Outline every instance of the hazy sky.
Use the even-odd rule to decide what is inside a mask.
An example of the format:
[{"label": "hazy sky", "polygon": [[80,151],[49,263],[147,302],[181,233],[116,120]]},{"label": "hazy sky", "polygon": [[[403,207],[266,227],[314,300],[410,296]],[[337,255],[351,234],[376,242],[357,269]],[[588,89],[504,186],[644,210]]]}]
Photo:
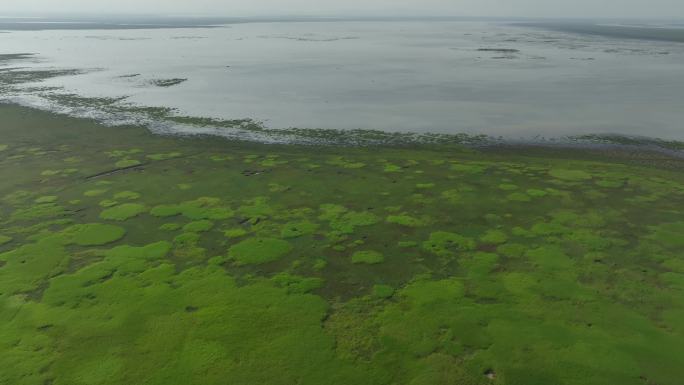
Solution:
[{"label": "hazy sky", "polygon": [[589,17],[684,18],[684,0],[0,0],[0,15],[21,12],[141,13],[170,14],[207,14],[215,16],[303,15],[416,15],[483,16],[574,17]]}]

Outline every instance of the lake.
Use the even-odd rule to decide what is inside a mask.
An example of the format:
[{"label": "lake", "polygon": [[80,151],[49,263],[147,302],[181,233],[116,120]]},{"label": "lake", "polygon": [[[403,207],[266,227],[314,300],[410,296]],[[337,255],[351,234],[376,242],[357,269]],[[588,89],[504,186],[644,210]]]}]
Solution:
[{"label": "lake", "polygon": [[[70,114],[116,120],[131,106],[169,107],[177,115],[222,119],[252,119],[272,128],[368,129],[396,132],[483,134],[511,139],[555,138],[596,133],[612,133],[684,140],[682,97],[684,86],[684,44],[676,39],[651,39],[655,29],[680,31],[680,27],[646,27],[645,40],[626,29],[639,31],[639,27],[619,26],[621,33],[605,33],[610,26],[585,30],[569,24],[536,24],[486,20],[398,20],[253,21],[210,26],[185,24],[138,27],[131,25],[68,24],[71,28],[51,28],[50,24],[19,23],[20,28],[0,24],[8,33],[0,33],[0,54],[31,53],[35,55],[4,62],[4,72],[35,70],[79,69],[53,77],[6,86],[2,92],[4,99],[53,110],[64,110],[59,94],[98,99],[66,109]],[[109,116],[100,98],[120,98],[117,117]],[[167,125],[170,131],[188,131],[187,125]]]}]

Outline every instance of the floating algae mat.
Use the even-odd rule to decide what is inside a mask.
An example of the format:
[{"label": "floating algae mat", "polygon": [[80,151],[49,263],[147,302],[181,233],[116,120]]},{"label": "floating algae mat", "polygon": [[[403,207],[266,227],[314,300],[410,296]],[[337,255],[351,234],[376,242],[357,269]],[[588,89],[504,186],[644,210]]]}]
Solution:
[{"label": "floating algae mat", "polygon": [[656,154],[547,149],[477,149],[440,145],[405,148],[354,148],[265,145],[208,138],[160,137],[134,127],[113,128],[11,106],[0,106],[0,384],[184,384],[371,384],[677,385],[684,380],[684,179],[679,160]]}]

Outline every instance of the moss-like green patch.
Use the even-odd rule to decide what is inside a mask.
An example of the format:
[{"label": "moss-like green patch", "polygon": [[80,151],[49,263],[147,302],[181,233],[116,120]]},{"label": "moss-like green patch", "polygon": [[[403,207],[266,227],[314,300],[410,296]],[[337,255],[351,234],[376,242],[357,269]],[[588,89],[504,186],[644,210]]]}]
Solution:
[{"label": "moss-like green patch", "polygon": [[115,166],[119,168],[128,168],[140,165],[142,164],[139,160],[133,159],[122,159],[124,160],[120,160],[115,163]]},{"label": "moss-like green patch", "polygon": [[99,202],[98,205],[102,207],[107,208],[115,206],[120,203],[117,201],[107,199]]},{"label": "moss-like green patch", "polygon": [[361,162],[348,161],[344,159],[344,158],[340,156],[337,156],[332,158],[326,162],[328,164],[345,168],[350,169],[359,169],[365,167],[365,163]]},{"label": "moss-like green patch", "polygon": [[45,203],[41,204],[37,204],[29,207],[19,208],[11,213],[10,218],[13,221],[27,221],[39,219],[55,218],[67,214],[67,212],[62,206],[52,203]]},{"label": "moss-like green patch", "polygon": [[213,222],[206,220],[201,220],[197,221],[191,222],[183,226],[183,230],[187,232],[194,232],[196,233],[201,232],[205,232],[210,230],[213,228],[214,224]]},{"label": "moss-like green patch", "polygon": [[397,244],[398,247],[403,248],[411,248],[416,247],[418,246],[418,242],[414,241],[399,241]]},{"label": "moss-like green patch", "polygon": [[384,165],[383,170],[384,172],[393,173],[401,172],[402,170],[403,169],[399,166],[394,164],[388,163]]},{"label": "moss-like green patch", "polygon": [[34,202],[39,204],[44,203],[53,203],[57,201],[57,196],[41,196],[43,197],[36,198]]},{"label": "moss-like green patch", "polygon": [[498,230],[488,230],[480,239],[482,242],[492,244],[501,244],[506,242],[508,238],[505,232]]},{"label": "moss-like green patch", "polygon": [[174,243],[182,245],[192,245],[197,244],[201,236],[197,233],[191,232],[185,232],[174,237]]},{"label": "moss-like green patch", "polygon": [[443,301],[451,301],[452,303],[464,296],[465,290],[463,283],[455,278],[435,281],[431,280],[419,280],[410,284],[402,290],[400,294],[406,297],[415,305],[422,306]]},{"label": "moss-like green patch", "polygon": [[517,192],[506,195],[506,199],[509,201],[518,202],[528,202],[532,200],[530,195],[518,192]]},{"label": "moss-like green patch", "polygon": [[448,190],[441,193],[441,196],[449,202],[452,203],[458,203],[462,201],[462,197],[461,193],[457,190],[455,189],[451,189],[453,190]]},{"label": "moss-like green patch", "polygon": [[388,285],[374,285],[372,291],[372,295],[376,298],[384,299],[392,297],[395,291],[394,288]]},{"label": "moss-like green patch", "polygon": [[153,160],[158,161],[171,159],[176,158],[182,156],[182,153],[178,152],[171,152],[169,153],[162,153],[147,155],[147,158]]},{"label": "moss-like green patch", "polygon": [[383,254],[376,251],[359,251],[354,253],[351,257],[352,263],[357,264],[378,264],[383,262],[384,258]]},{"label": "moss-like green patch", "polygon": [[242,228],[232,228],[234,229],[229,229],[224,231],[224,235],[228,238],[238,238],[248,234],[248,233],[249,232]]},{"label": "moss-like green patch", "polygon": [[[58,236],[50,236],[41,239],[34,243],[27,243],[14,250],[0,254],[0,297],[5,298],[16,293],[34,290],[41,286],[49,276],[58,272],[60,268],[64,266],[68,259],[67,253],[63,246],[64,240]],[[3,351],[7,352],[10,346],[3,345]],[[0,337],[0,340],[7,341],[7,338]],[[7,301],[1,301],[6,307]]]},{"label": "moss-like green patch", "polygon": [[131,191],[124,191],[117,193],[114,195],[114,199],[125,200],[135,200],[140,198],[141,194]]},{"label": "moss-like green patch", "polygon": [[13,238],[8,236],[0,235],[0,246],[3,245],[4,245],[12,241]]},{"label": "moss-like green patch", "polygon": [[306,221],[298,221],[294,222],[290,222],[284,225],[281,231],[281,238],[296,238],[301,236],[313,234],[317,229],[318,225],[312,222]]},{"label": "moss-like green patch", "polygon": [[585,171],[576,169],[553,169],[549,171],[549,175],[556,178],[563,180],[572,181],[581,181],[591,179],[591,174]]},{"label": "moss-like green patch", "polygon": [[392,215],[388,216],[386,220],[388,223],[392,223],[401,225],[409,227],[418,227],[425,226],[429,221],[424,218],[422,219],[417,218],[404,214],[400,215]]},{"label": "moss-like green patch", "polygon": [[123,150],[113,150],[105,152],[109,157],[114,158],[119,158],[128,156],[138,154],[143,152],[143,150],[138,148],[131,148],[133,149]]},{"label": "moss-like green patch", "polygon": [[151,215],[159,217],[169,217],[178,215],[182,215],[190,219],[195,220],[205,219],[218,220],[226,219],[232,217],[234,214],[233,210],[223,205],[220,199],[211,197],[203,197],[192,201],[188,201],[177,205],[160,205],[153,207],[150,211]]},{"label": "moss-like green patch", "polygon": [[162,241],[154,243],[141,247],[137,247],[126,245],[116,247],[106,251],[102,254],[107,257],[113,259],[119,259],[123,262],[128,262],[127,260],[131,259],[135,260],[139,259],[152,260],[157,260],[166,256],[171,249],[171,244],[165,241]]},{"label": "moss-like green patch", "polygon": [[661,224],[660,225],[651,227],[651,233],[646,237],[665,247],[672,248],[678,250],[684,250],[684,221],[680,222],[677,222]]},{"label": "moss-like green patch", "polygon": [[416,188],[419,189],[431,189],[435,187],[437,185],[434,183],[418,183],[420,184],[416,184]]},{"label": "moss-like green patch", "polygon": [[456,233],[441,231],[431,233],[429,239],[423,243],[423,248],[428,251],[442,257],[454,257],[458,252],[472,250],[474,249],[476,245],[474,240]]},{"label": "moss-like green patch", "polygon": [[353,233],[356,227],[363,226],[370,226],[380,221],[379,217],[371,212],[349,211],[344,206],[329,204],[325,204],[320,207],[322,213],[319,217],[320,219],[330,221],[330,227],[343,233],[349,234]]},{"label": "moss-like green patch", "polygon": [[101,212],[100,217],[103,219],[121,221],[127,220],[135,217],[141,214],[146,211],[145,206],[141,204],[129,203],[125,203],[107,209]]},{"label": "moss-like green patch", "polygon": [[528,249],[528,247],[524,245],[515,243],[506,243],[508,244],[499,245],[497,248],[497,252],[507,257],[512,258],[518,258],[523,256]]},{"label": "moss-like green patch", "polygon": [[230,247],[229,252],[229,256],[233,257],[239,265],[261,264],[274,261],[281,258],[292,250],[292,246],[286,241],[278,239],[270,238],[255,237],[250,238]]},{"label": "moss-like green patch", "polygon": [[274,213],[274,209],[269,205],[267,198],[263,197],[257,197],[247,201],[246,203],[238,208],[238,213],[242,216],[248,219],[251,223],[255,223],[260,220],[265,219],[272,215]]},{"label": "moss-like green patch", "polygon": [[180,207],[176,205],[159,205],[154,207],[150,210],[150,214],[157,217],[169,217],[178,215],[182,212]]},{"label": "moss-like green patch", "polygon": [[529,189],[525,192],[530,196],[536,198],[538,198],[543,197],[548,195],[548,192],[544,190],[534,189]]},{"label": "moss-like green patch", "polygon": [[314,263],[312,267],[315,271],[319,271],[324,269],[328,264],[326,260],[322,259],[317,259]]},{"label": "moss-like green patch", "polygon": [[235,158],[231,156],[227,155],[213,155],[209,158],[213,161],[218,162],[234,160]]},{"label": "moss-like green patch", "polygon": [[323,285],[324,281],[320,278],[312,277],[304,277],[288,274],[290,273],[279,273],[272,278],[272,280],[277,286],[286,288],[289,293],[307,293],[319,288]]},{"label": "moss-like green patch", "polygon": [[484,172],[488,168],[487,165],[482,164],[470,163],[461,163],[459,164],[452,164],[449,168],[453,171],[464,173],[476,174]]},{"label": "moss-like green patch", "polygon": [[513,191],[518,189],[519,187],[516,185],[508,183],[506,183],[498,185],[498,188],[505,191]]},{"label": "moss-like green patch", "polygon": [[180,224],[174,223],[167,223],[160,226],[159,229],[165,231],[176,231],[180,229],[181,229],[182,226]]},{"label": "moss-like green patch", "polygon": [[105,189],[95,189],[91,190],[85,191],[83,195],[87,197],[93,197],[102,195],[106,193],[108,191]]},{"label": "moss-like green patch", "polygon": [[63,233],[68,242],[72,242],[78,245],[85,246],[90,246],[103,245],[114,242],[122,238],[126,232],[124,228],[113,225],[93,223],[95,224],[78,224],[65,229]]}]

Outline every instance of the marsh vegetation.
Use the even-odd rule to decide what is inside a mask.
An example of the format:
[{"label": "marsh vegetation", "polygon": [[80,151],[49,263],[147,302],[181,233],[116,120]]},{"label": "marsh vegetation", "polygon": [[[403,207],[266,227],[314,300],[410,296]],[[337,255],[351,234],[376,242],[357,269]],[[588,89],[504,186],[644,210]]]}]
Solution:
[{"label": "marsh vegetation", "polygon": [[677,385],[684,376],[684,181],[680,159],[656,153],[595,152],[586,150],[500,148],[496,151],[449,144],[362,147],[282,146],[195,137],[158,137],[139,127],[104,127],[95,123],[2,104],[0,116],[0,384],[84,384],[476,384]]}]

